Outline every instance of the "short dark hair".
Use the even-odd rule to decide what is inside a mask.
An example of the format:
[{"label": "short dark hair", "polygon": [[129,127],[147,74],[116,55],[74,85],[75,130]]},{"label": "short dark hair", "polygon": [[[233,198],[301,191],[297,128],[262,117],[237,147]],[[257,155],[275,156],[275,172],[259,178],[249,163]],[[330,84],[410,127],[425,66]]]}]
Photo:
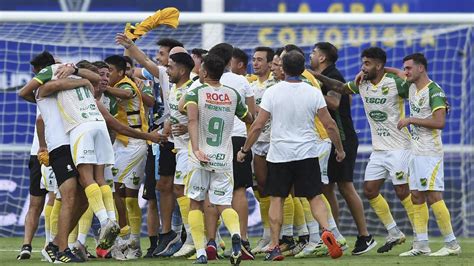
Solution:
[{"label": "short dark hair", "polygon": [[249,56],[242,49],[235,47],[233,49],[232,57],[238,59],[240,61],[245,65],[243,66],[247,66],[249,58]]},{"label": "short dark hair", "polygon": [[171,60],[172,60],[177,64],[184,66],[186,69],[186,70],[190,72],[194,67],[195,66],[194,61],[191,56],[187,53],[183,52],[178,52],[180,53],[175,53],[169,56]]},{"label": "short dark hair", "polygon": [[91,63],[99,69],[104,68],[109,68],[109,67],[106,62],[102,61],[94,61],[96,62]]},{"label": "short dark hair", "polygon": [[428,63],[426,58],[425,58],[424,54],[420,53],[413,53],[415,54],[411,54],[403,58],[403,62],[410,60],[412,60],[417,64],[421,64],[424,66],[425,70],[428,70]]},{"label": "short dark hair", "polygon": [[255,48],[255,52],[266,52],[266,56],[267,62],[271,62],[273,59],[275,53],[273,49],[269,47],[261,46]]},{"label": "short dark hair", "polygon": [[208,51],[204,49],[199,48],[195,48],[191,50],[191,54],[197,55],[198,56],[202,58],[204,55],[208,53]]},{"label": "short dark hair", "polygon": [[30,62],[30,63],[34,68],[38,69],[42,69],[48,66],[55,64],[55,60],[52,54],[51,54],[47,51],[43,51],[43,52],[35,56]]},{"label": "short dark hair", "polygon": [[361,55],[361,58],[365,57],[373,59],[376,59],[380,61],[385,65],[386,61],[386,52],[382,49],[379,47],[371,47],[364,50],[363,51]]},{"label": "short dark hair", "polygon": [[87,69],[96,73],[98,73],[98,69],[100,69],[87,60],[82,60],[76,63],[76,67],[80,68]]},{"label": "short dark hair", "polygon": [[282,47],[278,48],[277,49],[275,52],[274,57],[276,54],[279,58],[280,57],[284,50],[284,48]]},{"label": "short dark hair", "polygon": [[133,58],[132,58],[128,56],[123,56],[124,60],[125,58],[126,63],[129,63],[132,68],[134,67],[134,62]]},{"label": "short dark hair", "polygon": [[177,40],[170,38],[163,38],[157,41],[159,42],[155,43],[160,46],[169,47],[170,50],[175,47],[184,47],[184,45],[180,42]]},{"label": "short dark hair", "polygon": [[304,58],[304,53],[302,49],[299,47],[293,44],[288,44],[283,47],[284,51],[288,52],[287,53],[291,51],[296,51],[303,55]]},{"label": "short dark hair", "polygon": [[232,57],[233,51],[233,46],[227,43],[219,43],[210,49],[208,54],[212,54],[216,55],[221,58],[224,62],[226,66],[230,61]]},{"label": "short dark hair", "polygon": [[305,68],[305,59],[303,55],[297,51],[290,51],[284,55],[282,59],[283,63],[283,69],[286,74],[290,76],[299,76],[304,72]]},{"label": "short dark hair", "polygon": [[126,70],[126,61],[123,56],[119,55],[113,55],[108,57],[104,60],[107,64],[112,65],[119,71],[121,71],[120,70],[125,72]]},{"label": "short dark hair", "polygon": [[222,58],[215,54],[210,53],[204,58],[203,62],[203,66],[204,68],[207,72],[210,78],[217,80],[220,80],[221,77],[227,64],[226,65],[224,61]]},{"label": "short dark hair", "polygon": [[332,44],[328,42],[319,42],[314,45],[314,48],[316,48],[324,54],[328,60],[329,61],[332,63],[336,63],[338,59],[338,49]]}]

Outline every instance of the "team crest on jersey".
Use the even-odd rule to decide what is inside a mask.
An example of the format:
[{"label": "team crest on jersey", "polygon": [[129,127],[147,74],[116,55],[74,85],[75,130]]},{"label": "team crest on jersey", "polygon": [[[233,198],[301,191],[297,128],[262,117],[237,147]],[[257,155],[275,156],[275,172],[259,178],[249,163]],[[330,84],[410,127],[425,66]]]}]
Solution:
[{"label": "team crest on jersey", "polygon": [[178,91],[176,94],[176,99],[179,101],[181,98],[183,94],[181,93],[183,92]]},{"label": "team crest on jersey", "polygon": [[423,186],[427,186],[427,178],[422,178],[420,181],[421,185]]},{"label": "team crest on jersey", "polygon": [[112,172],[112,175],[115,176],[118,174],[119,169],[114,167],[111,168]]},{"label": "team crest on jersey", "polygon": [[422,106],[424,104],[425,98],[420,98],[418,102],[418,106]]},{"label": "team crest on jersey", "polygon": [[134,185],[138,185],[140,180],[140,179],[137,175],[136,177],[136,172],[133,172],[132,182]]},{"label": "team crest on jersey", "polygon": [[389,88],[387,87],[382,87],[382,93],[383,95],[387,95],[389,91]]},{"label": "team crest on jersey", "polygon": [[404,176],[404,172],[400,171],[401,172],[396,172],[395,175],[396,179],[399,180],[403,180]]}]

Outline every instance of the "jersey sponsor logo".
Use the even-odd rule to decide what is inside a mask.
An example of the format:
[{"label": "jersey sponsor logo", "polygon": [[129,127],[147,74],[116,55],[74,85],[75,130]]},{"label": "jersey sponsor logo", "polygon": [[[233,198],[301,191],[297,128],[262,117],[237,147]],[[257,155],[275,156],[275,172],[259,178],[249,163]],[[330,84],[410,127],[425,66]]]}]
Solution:
[{"label": "jersey sponsor logo", "polygon": [[417,106],[413,103],[410,103],[410,108],[412,112],[419,113],[421,110],[421,108]]},{"label": "jersey sponsor logo", "polygon": [[213,93],[207,92],[206,95],[206,102],[213,104],[222,104],[227,105],[232,104],[232,102],[230,98],[227,94],[228,93]]},{"label": "jersey sponsor logo", "polygon": [[436,92],[438,93],[433,93],[435,94],[431,95],[431,98],[442,97],[443,98],[447,97],[445,95],[445,93],[441,92]]},{"label": "jersey sponsor logo", "polygon": [[169,106],[171,110],[178,110],[178,105],[170,103],[169,102]]},{"label": "jersey sponsor logo", "polygon": [[378,136],[387,137],[391,135],[388,129],[386,128],[378,128],[377,127],[376,132]]},{"label": "jersey sponsor logo", "polygon": [[369,97],[365,97],[365,99],[366,103],[371,104],[385,104],[387,100],[386,98],[379,98]]},{"label": "jersey sponsor logo", "polygon": [[211,104],[207,104],[206,102],[205,107],[206,108],[210,110],[217,111],[231,112],[231,111],[230,107],[220,106],[213,105]]},{"label": "jersey sponsor logo", "polygon": [[83,112],[82,111],[81,116],[85,119],[87,119],[89,116],[87,113]]},{"label": "jersey sponsor logo", "polygon": [[374,111],[369,112],[369,115],[371,119],[377,122],[382,122],[386,120],[387,120],[388,115],[384,112],[376,110]]}]

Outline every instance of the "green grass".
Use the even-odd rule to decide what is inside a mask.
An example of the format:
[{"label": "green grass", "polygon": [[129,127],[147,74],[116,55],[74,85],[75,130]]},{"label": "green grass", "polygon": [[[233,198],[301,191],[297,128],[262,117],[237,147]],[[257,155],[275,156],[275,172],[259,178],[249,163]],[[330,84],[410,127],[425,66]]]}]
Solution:
[{"label": "green grass", "polygon": [[[428,266],[441,265],[474,265],[474,239],[460,239],[463,253],[459,256],[443,257],[439,258],[423,256],[421,257],[399,258],[398,254],[409,249],[411,240],[400,246],[395,247],[392,251],[381,255],[376,253],[375,249],[364,255],[360,256],[351,256],[349,252],[337,260],[333,260],[327,257],[321,258],[313,258],[297,259],[290,257],[285,258],[283,262],[263,262],[263,255],[258,255],[255,261],[243,261],[240,265],[270,265],[270,263],[275,263],[282,266],[287,265],[347,265],[351,266],[358,265],[372,266],[381,265],[424,265]],[[40,238],[35,239],[33,243],[33,252],[31,260],[17,261],[16,257],[18,253],[17,249],[21,246],[22,238],[0,238],[0,265],[46,265],[46,262],[40,262],[41,256],[39,251],[43,243],[44,239]],[[120,262],[112,259],[108,260],[90,260],[86,265],[100,265],[104,264],[111,265],[115,264],[122,265],[132,265],[136,266],[145,265],[191,265],[193,261],[184,259],[141,259],[133,261]],[[430,243],[431,251],[435,251],[442,247],[443,243],[441,238],[431,238]],[[210,262],[211,265],[227,265],[230,263],[226,260],[219,260],[221,261]],[[142,242],[143,249],[146,249],[149,240],[144,238]],[[384,237],[376,237],[379,247],[384,241]],[[348,237],[349,243],[352,248],[354,237]],[[90,242],[88,246],[92,246],[92,242]],[[257,239],[253,239],[255,243]]]}]

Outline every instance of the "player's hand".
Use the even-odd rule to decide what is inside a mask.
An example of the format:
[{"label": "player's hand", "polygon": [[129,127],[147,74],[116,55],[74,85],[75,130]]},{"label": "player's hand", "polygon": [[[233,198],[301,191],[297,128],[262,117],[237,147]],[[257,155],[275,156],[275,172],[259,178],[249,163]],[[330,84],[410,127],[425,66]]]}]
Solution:
[{"label": "player's hand", "polygon": [[40,147],[38,150],[37,156],[38,160],[40,163],[41,164],[46,165],[44,166],[49,166],[49,155],[48,151],[46,147]]},{"label": "player's hand", "polygon": [[155,130],[149,133],[148,132],[149,137],[148,140],[152,141],[152,142],[161,144],[162,143],[167,142],[167,137],[157,132],[157,130]]},{"label": "player's hand", "polygon": [[242,152],[243,151],[238,151],[236,160],[241,163],[245,161],[245,156],[246,158],[247,154]]},{"label": "player's hand", "polygon": [[187,125],[181,124],[175,124],[171,126],[171,131],[173,136],[180,136],[186,134],[188,132],[188,128]]},{"label": "player's hand", "polygon": [[339,152],[336,148],[336,160],[337,162],[341,162],[345,159],[346,155],[344,150],[340,151]]},{"label": "player's hand", "polygon": [[127,49],[131,47],[134,44],[133,41],[128,38],[125,34],[121,33],[117,33],[115,39],[116,44],[120,45]]},{"label": "player's hand", "polygon": [[205,153],[200,150],[195,150],[197,151],[193,151],[194,154],[199,161],[204,164],[208,163],[210,161],[208,157]]},{"label": "player's hand", "polygon": [[62,64],[64,65],[60,65],[56,71],[55,74],[56,75],[58,79],[67,78],[68,76],[73,74],[75,70],[74,66],[71,64]]},{"label": "player's hand", "polygon": [[410,118],[404,118],[400,120],[397,125],[397,128],[400,130],[405,127],[407,127],[410,123]]},{"label": "player's hand", "polygon": [[356,75],[355,80],[355,82],[357,86],[359,86],[363,79],[365,74],[363,74],[365,73],[361,71]]},{"label": "player's hand", "polygon": [[142,88],[143,90],[145,84],[142,79],[135,77],[133,77],[133,80],[137,86],[138,89],[139,87],[140,91],[142,91]]}]

